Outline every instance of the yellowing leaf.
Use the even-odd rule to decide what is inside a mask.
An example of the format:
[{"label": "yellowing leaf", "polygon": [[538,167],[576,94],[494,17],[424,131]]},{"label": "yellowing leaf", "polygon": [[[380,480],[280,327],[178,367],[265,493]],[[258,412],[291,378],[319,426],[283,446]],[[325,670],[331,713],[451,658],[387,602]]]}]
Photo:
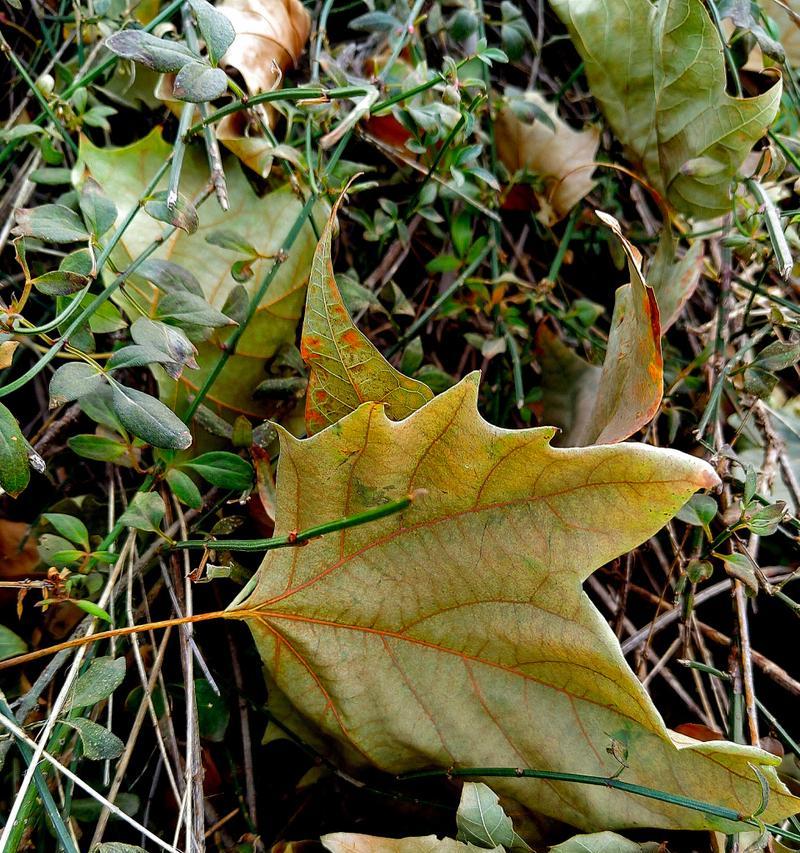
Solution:
[{"label": "yellowing leaf", "polygon": [[[205,298],[215,309],[222,309],[235,283],[229,272],[232,264],[240,257],[235,253],[207,243],[204,237],[220,229],[233,230],[265,256],[276,254],[303,205],[287,186],[258,199],[238,164],[231,159],[225,166],[231,209],[226,213],[212,200],[199,208],[200,225],[197,232],[190,236],[178,230],[152,257],[176,262],[191,272],[200,282]],[[294,342],[296,328],[301,315],[315,239],[310,223],[306,223],[237,346],[236,350],[212,388],[207,401],[225,415],[241,413],[257,418],[267,416],[269,404],[252,399],[252,392],[264,378],[264,361],[272,357],[281,345]],[[90,175],[115,202],[121,219],[136,202],[143,186],[172,151],[157,130],[135,144],[121,148],[97,148],[84,138],[81,144],[81,157]],[[220,341],[230,334],[225,330],[207,342],[198,344],[199,370],[185,370],[177,383],[164,377],[160,382],[163,399],[174,409],[181,409],[186,395],[197,390],[220,354]],[[121,269],[163,231],[164,225],[139,211],[122,238],[113,258]],[[201,146],[188,147],[181,175],[181,191],[190,199],[208,184],[208,164]],[[131,284],[139,302],[152,318],[162,293],[138,277]],[[254,274],[245,285],[250,295],[258,288],[273,259],[261,257],[252,263]]]},{"label": "yellowing leaf", "polygon": [[336,219],[336,205],[330,216],[315,252],[307,295],[301,345],[301,353],[310,370],[306,404],[306,429],[312,434],[337,421],[366,401],[386,403],[388,416],[396,420],[404,418],[434,396],[428,386],[399,372],[387,362],[368,339],[353,323],[336,284],[331,259],[332,234]]},{"label": "yellowing leaf", "polygon": [[[309,439],[297,440],[281,429],[276,536],[353,514],[421,488],[428,493],[403,512],[309,542],[304,548],[271,550],[262,564],[253,595],[227,615],[247,620],[269,674],[306,720],[320,729],[354,763],[368,762],[392,773],[433,766],[524,766],[610,776],[619,766],[606,751],[613,738],[628,745],[626,781],[722,804],[748,814],[760,803],[761,787],[748,763],[760,766],[773,788],[765,820],[779,819],[799,808],[774,773],[778,759],[759,750],[730,743],[699,743],[669,732],[638,679],[627,666],[613,632],[582,591],[581,584],[593,570],[648,539],[667,522],[695,490],[716,485],[717,477],[705,462],[678,452],[633,444],[564,450],[549,446],[554,429],[505,430],[489,425],[477,413],[478,376],[474,373],[400,422],[389,420],[383,404],[369,403]],[[535,780],[496,779],[497,793],[586,830],[630,826],[700,828],[719,823],[696,812],[606,789]]]},{"label": "yellowing leaf", "polygon": [[[341,832],[327,834],[320,839],[325,848],[333,853],[469,853],[482,849],[450,838],[439,838],[434,835],[396,839],[354,833]],[[504,848],[498,845],[489,853],[503,853]]]},{"label": "yellowing leaf", "polygon": [[705,219],[725,214],[730,208],[730,185],[745,157],[776,116],[782,89],[780,80],[759,96],[743,99],[728,95],[721,40],[701,0],[551,0],[552,6],[566,26],[584,62],[591,91],[600,104],[611,127],[632,160],[661,195],[682,212]]},{"label": "yellowing leaf", "polygon": [[627,256],[631,282],[617,290],[605,358],[602,368],[588,364],[561,342],[545,327],[540,328],[537,339],[543,375],[543,418],[564,431],[562,443],[568,446],[614,443],[624,440],[647,424],[657,412],[663,393],[663,364],[660,341],[661,335],[658,307],[654,293],[642,276],[640,253],[622,234],[618,223],[613,217],[598,211],[597,216],[615,232]]},{"label": "yellowing leaf", "polygon": [[554,126],[554,130],[538,119],[531,123],[520,121],[510,107],[503,108],[496,118],[495,133],[498,156],[511,174],[525,168],[544,179],[547,190],[539,216],[546,224],[552,224],[567,215],[572,207],[589,193],[595,184],[592,177],[599,141],[599,132],[595,127],[577,132],[559,118],[555,106],[536,93],[526,93],[526,99],[549,116]]}]

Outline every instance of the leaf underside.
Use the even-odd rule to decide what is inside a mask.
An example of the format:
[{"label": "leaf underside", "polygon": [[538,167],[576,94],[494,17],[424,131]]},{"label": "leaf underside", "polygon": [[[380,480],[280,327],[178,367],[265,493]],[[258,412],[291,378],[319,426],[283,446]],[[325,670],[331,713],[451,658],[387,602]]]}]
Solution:
[{"label": "leaf underside", "polygon": [[584,62],[590,88],[632,161],[644,170],[648,180],[661,195],[682,212],[701,218],[712,218],[730,211],[730,185],[748,153],[777,115],[782,89],[780,80],[756,97],[738,98],[726,93],[726,74],[721,40],[701,0],[551,0],[552,6],[565,25]]}]

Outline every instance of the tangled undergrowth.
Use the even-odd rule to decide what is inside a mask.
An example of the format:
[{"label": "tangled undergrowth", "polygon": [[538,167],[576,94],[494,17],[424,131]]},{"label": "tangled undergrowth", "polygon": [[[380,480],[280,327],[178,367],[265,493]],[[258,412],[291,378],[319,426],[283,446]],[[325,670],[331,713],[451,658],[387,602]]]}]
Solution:
[{"label": "tangled undergrowth", "polygon": [[800,419],[798,78],[800,9],[776,0],[501,0],[352,0],[219,0],[2,0],[0,28],[4,75],[0,231],[0,851],[329,850],[335,853],[458,853],[465,849],[573,851],[800,850],[800,673],[797,662]]}]

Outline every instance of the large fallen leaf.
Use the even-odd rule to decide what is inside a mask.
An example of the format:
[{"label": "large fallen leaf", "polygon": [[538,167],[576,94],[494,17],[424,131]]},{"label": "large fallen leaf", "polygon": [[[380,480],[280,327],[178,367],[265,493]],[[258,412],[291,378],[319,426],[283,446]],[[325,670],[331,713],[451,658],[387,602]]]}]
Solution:
[{"label": "large fallen leaf", "polygon": [[726,93],[725,65],[720,37],[700,0],[554,0],[550,3],[566,26],[584,62],[591,91],[600,104],[611,127],[633,161],[662,196],[683,213],[709,219],[730,211],[730,184],[749,151],[777,115],[782,88],[779,80],[764,93],[750,98],[736,98]]},{"label": "large fallen leaf", "polygon": [[331,259],[332,234],[336,220],[337,203],[332,211],[314,255],[307,294],[300,353],[310,369],[306,405],[306,425],[308,434],[312,434],[337,421],[366,401],[386,402],[388,416],[396,420],[404,418],[433,397],[432,391],[424,384],[402,374],[389,364],[368,339],[354,324],[342,298],[335,280]]},{"label": "large fallen leaf", "polygon": [[658,410],[663,394],[663,363],[660,344],[661,334],[658,307],[654,293],[643,279],[640,252],[622,235],[618,221],[599,211],[598,216],[610,227],[621,242],[628,259],[628,270],[632,281],[616,290],[614,309],[604,362],[602,368],[587,363],[564,344],[545,325],[539,328],[537,342],[543,377],[543,419],[563,430],[562,444],[569,446],[615,443],[624,440],[647,424]]},{"label": "large fallen leaf", "polygon": [[[718,483],[707,463],[677,452],[633,444],[564,450],[550,447],[553,428],[512,431],[492,427],[477,414],[478,377],[474,373],[400,422],[389,420],[383,404],[367,403],[313,437],[299,441],[281,429],[276,536],[353,514],[421,488],[428,493],[402,513],[314,540],[303,548],[271,550],[261,566],[255,592],[228,616],[247,620],[270,675],[303,716],[339,745],[345,761],[370,762],[391,773],[429,766],[527,766],[608,776],[620,768],[607,751],[613,737],[629,746],[625,781],[724,804],[749,815],[761,801],[761,786],[748,761],[761,768],[773,789],[765,819],[779,819],[799,808],[774,773],[778,759],[759,750],[729,743],[700,743],[668,731],[640,682],[626,664],[614,634],[580,588],[591,571],[648,539],[668,521],[694,491]],[[697,828],[719,823],[702,814],[610,790],[545,781],[497,779],[497,793],[586,830],[637,825]]]},{"label": "large fallen leaf", "polygon": [[[199,208],[200,226],[192,236],[178,230],[153,256],[183,265],[199,280],[206,299],[214,308],[221,309],[235,284],[230,274],[231,263],[239,259],[236,253],[206,243],[205,237],[221,228],[235,232],[265,256],[276,254],[301,209],[302,203],[287,186],[258,199],[238,164],[230,159],[225,165],[231,209],[226,213],[212,200]],[[252,398],[253,389],[264,379],[264,363],[284,344],[293,343],[303,304],[315,239],[311,226],[307,223],[294,243],[289,256],[276,275],[254,317],[241,338],[236,351],[213,386],[208,399],[223,414],[243,413],[257,418],[268,414],[268,405]],[[157,130],[135,144],[121,148],[97,148],[84,138],[81,143],[81,158],[91,176],[116,203],[120,219],[136,202],[143,187],[172,150]],[[186,394],[197,390],[220,354],[219,344],[212,341],[198,344],[200,370],[185,370],[177,384],[166,378],[160,380],[162,399],[179,411]],[[119,268],[138,255],[165,227],[141,211],[123,236],[114,257]],[[201,146],[189,146],[181,174],[181,191],[190,198],[208,183],[208,166]],[[161,292],[140,280],[136,283],[138,299],[152,317]],[[273,260],[261,258],[252,263],[254,274],[245,285],[249,294],[255,292]]]},{"label": "large fallen leaf", "polygon": [[537,93],[529,92],[524,98],[548,116],[553,124],[552,128],[539,119],[530,123],[521,121],[510,107],[503,108],[496,118],[495,133],[498,157],[512,174],[522,169],[535,173],[545,181],[546,195],[540,199],[540,218],[548,224],[552,224],[567,215],[574,205],[587,195],[594,186],[593,173],[599,141],[599,131],[592,127],[579,131],[574,130],[558,116],[556,108]]}]

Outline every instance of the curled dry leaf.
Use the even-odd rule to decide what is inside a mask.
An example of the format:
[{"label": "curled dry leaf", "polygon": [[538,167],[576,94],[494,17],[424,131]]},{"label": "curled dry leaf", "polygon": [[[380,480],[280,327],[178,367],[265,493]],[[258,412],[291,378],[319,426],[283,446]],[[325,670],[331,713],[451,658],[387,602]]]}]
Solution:
[{"label": "curled dry leaf", "polygon": [[630,282],[617,290],[605,359],[602,368],[587,363],[562,342],[545,325],[539,329],[537,340],[543,376],[543,419],[561,428],[564,433],[560,443],[566,446],[615,443],[624,440],[647,424],[659,409],[663,391],[663,367],[659,313],[655,295],[643,278],[640,253],[624,236],[616,219],[598,210],[597,215],[610,227],[621,242],[628,259]]},{"label": "curled dry leaf", "polygon": [[300,353],[310,370],[306,402],[306,428],[310,435],[337,421],[366,401],[385,402],[388,416],[398,421],[410,414],[434,396],[428,386],[399,372],[387,362],[365,335],[354,325],[337,286],[331,261],[331,242],[340,197],[332,211],[315,252],[307,294]]},{"label": "curled dry leaf", "polygon": [[538,119],[530,123],[521,121],[507,105],[497,116],[495,131],[498,157],[512,174],[522,169],[529,170],[544,179],[546,191],[539,199],[540,209],[538,218],[550,225],[566,216],[573,206],[590,192],[594,185],[592,177],[599,141],[599,131],[592,127],[579,131],[574,130],[558,116],[556,108],[537,93],[526,93],[526,99],[550,117],[553,127]]},{"label": "curled dry leaf", "polygon": [[242,75],[250,95],[280,87],[283,73],[299,61],[310,32],[311,20],[309,14],[298,0],[224,0],[216,8],[228,17],[236,32],[236,38],[222,58],[222,63],[237,70]]},{"label": "curled dry leaf", "polygon": [[641,169],[660,196],[686,214],[709,219],[730,211],[730,185],[748,153],[776,116],[782,92],[780,79],[756,97],[736,98],[726,93],[726,74],[721,39],[701,0],[551,0],[552,7],[567,27],[585,66],[590,88],[631,160]]},{"label": "curled dry leaf", "polygon": [[[253,594],[227,615],[248,622],[270,676],[308,723],[339,745],[341,760],[358,765],[369,762],[392,774],[430,766],[524,766],[608,775],[618,768],[606,750],[612,737],[628,746],[626,781],[716,802],[748,815],[760,800],[761,786],[750,765],[757,765],[772,786],[765,820],[775,820],[799,809],[774,772],[778,759],[759,750],[732,743],[699,743],[668,731],[642,685],[625,662],[615,635],[580,587],[594,569],[647,540],[672,517],[696,489],[713,487],[719,480],[707,463],[676,451],[631,444],[563,450],[549,446],[554,429],[503,430],[490,425],[477,414],[478,378],[474,373],[400,422],[388,419],[383,404],[367,403],[317,435],[301,441],[281,430],[275,535],[358,513],[419,488],[427,493],[402,513],[311,541],[305,548],[270,550],[261,566]],[[602,788],[534,780],[497,779],[497,793],[586,830],[642,825],[688,829],[722,825],[704,814]]]}]

